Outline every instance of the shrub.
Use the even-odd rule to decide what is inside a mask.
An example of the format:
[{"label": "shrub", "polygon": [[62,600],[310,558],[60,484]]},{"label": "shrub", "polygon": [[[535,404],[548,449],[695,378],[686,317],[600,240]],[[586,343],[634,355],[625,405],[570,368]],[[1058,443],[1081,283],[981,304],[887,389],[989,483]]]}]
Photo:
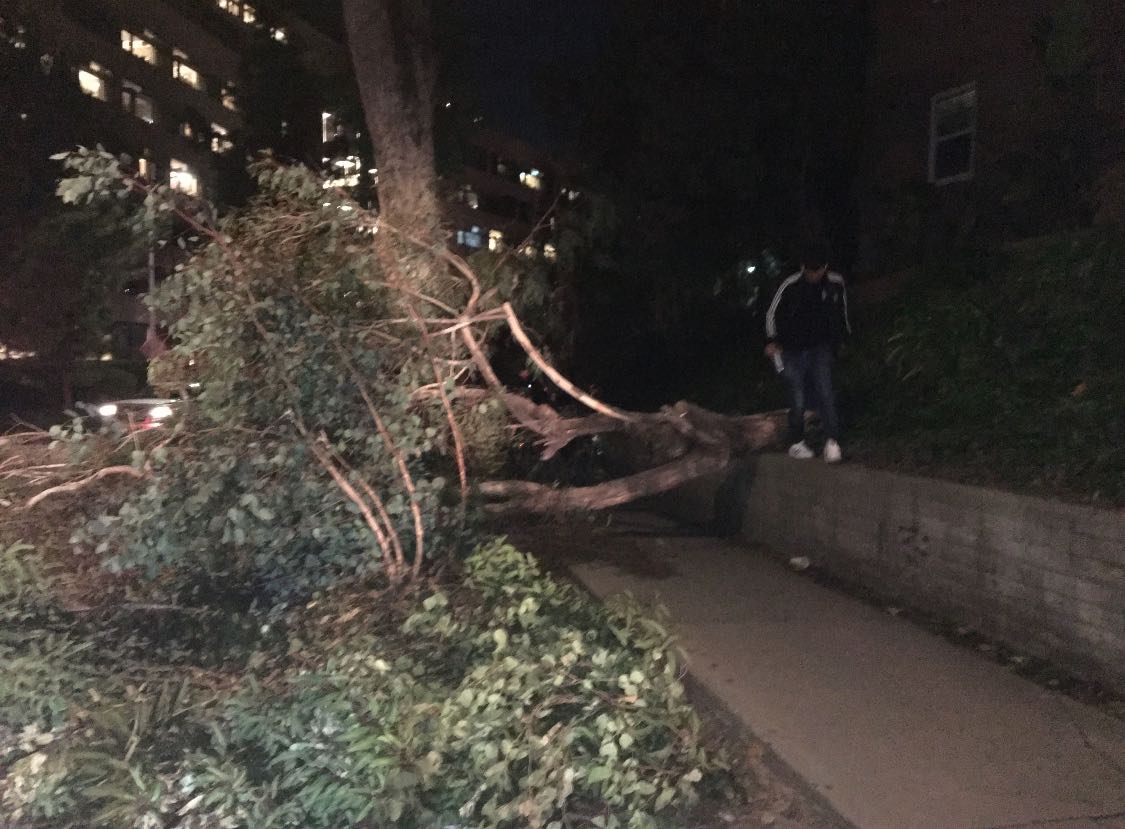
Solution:
[{"label": "shrub", "polygon": [[[34,827],[74,827],[91,814],[95,826],[188,829],[193,827],[339,829],[350,826],[463,827],[672,826],[681,807],[695,800],[701,779],[719,767],[698,744],[698,722],[684,698],[674,647],[664,626],[627,600],[608,608],[541,573],[535,560],[498,541],[483,547],[466,561],[465,584],[430,593],[414,613],[405,607],[371,615],[364,594],[327,594],[284,619],[260,620],[287,631],[279,639],[262,639],[246,673],[208,682],[163,643],[150,642],[144,664],[130,663],[128,673],[153,677],[130,685],[111,676],[66,693],[66,718],[49,729],[42,718],[33,720],[6,745],[14,773],[0,783],[0,818],[26,820]],[[129,651],[122,635],[109,650]]]},{"label": "shrub", "polygon": [[[203,393],[186,404],[176,432],[142,460],[154,471],[146,490],[113,514],[101,517],[75,536],[79,547],[109,554],[110,566],[160,579],[167,590],[197,595],[227,588],[269,602],[293,600],[341,579],[380,577],[400,582],[421,569],[414,563],[439,550],[450,556],[472,545],[464,507],[446,492],[445,480],[455,474],[450,420],[438,395],[418,392],[434,385],[437,360],[422,347],[400,289],[374,253],[367,215],[345,200],[330,196],[308,170],[264,165],[255,168],[261,195],[210,230],[198,216],[202,208],[162,186],[147,189],[137,229],[145,233],[158,216],[176,215],[185,257],[154,299],[175,340],[170,352],[157,362],[152,377],[165,391],[199,383]],[[78,200],[126,196],[139,186],[111,155],[85,152],[66,157],[72,175],[59,186],[64,198]],[[475,441],[470,459],[487,466],[489,441]],[[433,287],[434,292],[465,293],[461,283]]]},{"label": "shrub", "polygon": [[1120,366],[1125,359],[1119,323],[1125,316],[1125,296],[1119,287],[1125,252],[1118,235],[1087,232],[1040,239],[1009,250],[1002,266],[975,270],[972,282],[950,285],[935,266],[926,283],[915,282],[868,330],[860,330],[855,350],[848,358],[841,381],[851,401],[861,456],[960,475],[982,481],[1118,501],[1125,496],[1125,420],[1120,402],[1125,396]]}]

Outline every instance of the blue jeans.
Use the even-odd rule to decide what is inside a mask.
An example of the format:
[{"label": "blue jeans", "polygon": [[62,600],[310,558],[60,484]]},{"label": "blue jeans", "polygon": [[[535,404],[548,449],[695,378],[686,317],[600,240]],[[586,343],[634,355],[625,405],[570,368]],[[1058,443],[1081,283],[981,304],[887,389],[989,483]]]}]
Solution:
[{"label": "blue jeans", "polygon": [[791,441],[795,443],[803,440],[805,428],[805,413],[811,395],[815,404],[812,408],[818,410],[826,438],[839,440],[839,427],[832,381],[833,348],[828,344],[804,350],[796,351],[783,350],[784,376],[788,382],[790,393],[789,427]]}]

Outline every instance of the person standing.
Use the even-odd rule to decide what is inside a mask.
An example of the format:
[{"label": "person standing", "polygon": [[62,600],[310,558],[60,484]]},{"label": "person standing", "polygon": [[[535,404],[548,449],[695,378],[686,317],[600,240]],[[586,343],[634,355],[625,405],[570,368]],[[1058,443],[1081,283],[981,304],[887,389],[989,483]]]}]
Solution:
[{"label": "person standing", "polygon": [[824,459],[831,464],[842,460],[839,425],[832,379],[832,367],[846,334],[850,334],[846,288],[841,274],[828,270],[829,253],[826,245],[814,242],[802,249],[801,270],[784,280],[773,299],[766,316],[767,356],[779,363],[789,387],[790,401],[789,420],[790,456],[799,459],[813,458],[815,454],[805,441],[805,414],[810,395],[820,416],[825,435]]}]

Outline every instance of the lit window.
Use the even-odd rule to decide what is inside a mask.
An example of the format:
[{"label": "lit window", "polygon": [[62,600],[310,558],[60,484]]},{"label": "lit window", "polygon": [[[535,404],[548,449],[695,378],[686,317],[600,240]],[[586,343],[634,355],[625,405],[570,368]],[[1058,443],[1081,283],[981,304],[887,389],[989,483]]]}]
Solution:
[{"label": "lit window", "polygon": [[32,358],[37,356],[37,352],[31,351],[22,351],[11,349],[0,343],[0,360],[16,360]]},{"label": "lit window", "polygon": [[124,50],[145,61],[156,66],[158,60],[156,49],[153,43],[137,35],[133,34],[126,30],[121,30],[121,45]]},{"label": "lit window", "polygon": [[137,166],[137,170],[138,176],[147,180],[152,180],[154,177],[154,166],[151,160],[147,158],[142,157],[138,159]]},{"label": "lit window", "polygon": [[99,100],[106,101],[108,97],[107,82],[107,74],[97,63],[90,63],[86,67],[78,69],[78,79],[81,90],[86,94]]},{"label": "lit window", "polygon": [[545,259],[552,262],[557,260],[557,250],[554,244],[546,243],[543,248],[543,254]]},{"label": "lit window", "polygon": [[190,196],[198,196],[200,191],[199,181],[197,176],[188,165],[173,158],[170,163],[170,185],[172,189],[182,192]]},{"label": "lit window", "polygon": [[270,37],[276,41],[283,44],[288,42],[288,37],[286,29],[282,27],[274,27],[269,30]]},{"label": "lit window", "polygon": [[489,231],[488,245],[489,251],[498,252],[504,250],[504,235],[502,231],[493,229]]},{"label": "lit window", "polygon": [[539,252],[537,247],[533,243],[528,243],[521,248],[520,253],[525,257],[531,259],[537,258]]},{"label": "lit window", "polygon": [[185,138],[190,139],[194,139],[195,133],[193,126],[187,122],[183,122],[180,126],[180,135]]},{"label": "lit window", "polygon": [[328,143],[338,137],[342,133],[342,128],[337,118],[333,113],[327,112],[322,112],[322,143]]},{"label": "lit window", "polygon": [[459,230],[456,235],[458,245],[468,248],[477,249],[483,247],[483,239],[480,227],[474,226],[467,230]]},{"label": "lit window", "polygon": [[233,147],[233,143],[229,137],[229,131],[220,125],[213,123],[211,125],[212,138],[211,141],[211,151],[217,154],[222,154],[230,151]]},{"label": "lit window", "polygon": [[529,171],[520,173],[519,178],[521,183],[532,189],[538,190],[542,188],[542,175],[538,169],[533,168]]},{"label": "lit window", "polygon": [[215,0],[217,6],[230,14],[248,24],[253,24],[256,20],[256,10],[252,5],[244,0]]},{"label": "lit window", "polygon": [[123,109],[141,120],[151,124],[155,122],[153,99],[142,92],[140,87],[127,81],[122,84],[121,99]]},{"label": "lit window", "polygon": [[174,57],[172,66],[173,72],[173,77],[183,82],[196,89],[203,89],[203,83],[200,74],[192,67],[184,62],[185,56],[181,53],[177,52]]},{"label": "lit window", "polygon": [[929,165],[929,182],[936,184],[943,184],[972,178],[975,159],[975,139],[977,119],[977,91],[975,83],[944,92],[934,96],[931,105],[931,123]]},{"label": "lit window", "polygon": [[238,111],[238,105],[234,90],[232,86],[228,85],[223,88],[221,95],[221,101],[223,106],[232,111]]}]

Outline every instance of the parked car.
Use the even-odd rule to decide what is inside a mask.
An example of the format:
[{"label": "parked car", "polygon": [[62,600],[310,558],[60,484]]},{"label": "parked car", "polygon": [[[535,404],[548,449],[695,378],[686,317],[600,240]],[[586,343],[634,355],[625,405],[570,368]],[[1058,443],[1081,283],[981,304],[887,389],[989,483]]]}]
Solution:
[{"label": "parked car", "polygon": [[138,398],[105,402],[91,407],[98,426],[107,425],[115,420],[130,431],[156,428],[174,418],[183,401],[167,398]]}]

